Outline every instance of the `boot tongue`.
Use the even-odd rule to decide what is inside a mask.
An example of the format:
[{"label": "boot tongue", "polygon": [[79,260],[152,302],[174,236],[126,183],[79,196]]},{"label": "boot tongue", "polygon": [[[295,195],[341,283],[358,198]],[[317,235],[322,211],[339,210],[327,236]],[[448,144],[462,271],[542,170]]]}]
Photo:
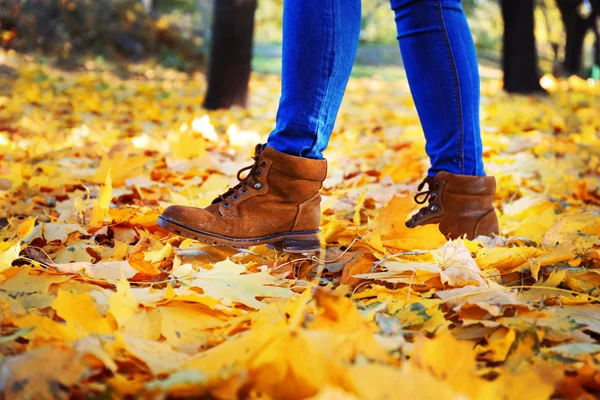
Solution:
[{"label": "boot tongue", "polygon": [[257,144],[255,147],[254,153],[254,157],[257,158],[261,156],[263,152],[267,147],[267,145],[265,144]]},{"label": "boot tongue", "polygon": [[214,201],[207,207],[203,209],[216,216],[219,211],[219,202],[214,202]]}]

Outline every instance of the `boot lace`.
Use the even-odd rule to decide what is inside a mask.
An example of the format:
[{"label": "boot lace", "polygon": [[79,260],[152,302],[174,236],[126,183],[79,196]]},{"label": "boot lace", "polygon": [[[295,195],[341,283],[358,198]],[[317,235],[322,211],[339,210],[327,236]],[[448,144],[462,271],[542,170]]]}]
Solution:
[{"label": "boot lace", "polygon": [[[412,226],[417,225],[420,219],[424,217],[430,212],[436,212],[440,209],[437,205],[433,204],[438,198],[438,191],[440,187],[439,182],[435,181],[433,177],[426,177],[418,187],[418,193],[414,197],[414,201],[418,204],[424,204],[429,201],[429,205],[420,209],[416,214],[412,216],[411,220],[407,222],[407,225]],[[422,190],[426,184],[428,186],[428,190]]]},{"label": "boot lace", "polygon": [[[228,207],[230,203],[229,199],[236,201],[239,197],[239,196],[248,193],[248,188],[252,187],[257,190],[261,189],[263,185],[256,179],[263,174],[261,167],[267,166],[264,160],[260,162],[260,156],[266,147],[266,144],[258,144],[255,148],[255,152],[253,158],[254,162],[253,164],[243,168],[238,171],[237,176],[239,183],[229,189],[224,193],[220,195],[212,201],[212,205],[223,201],[223,207]],[[242,175],[245,171],[249,171],[243,178]]]}]

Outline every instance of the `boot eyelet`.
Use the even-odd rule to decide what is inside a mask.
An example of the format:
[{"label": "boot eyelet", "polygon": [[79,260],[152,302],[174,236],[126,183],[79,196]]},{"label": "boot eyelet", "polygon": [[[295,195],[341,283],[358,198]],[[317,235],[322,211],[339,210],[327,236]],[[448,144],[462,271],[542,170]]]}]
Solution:
[{"label": "boot eyelet", "polygon": [[432,202],[433,201],[435,201],[439,198],[438,197],[437,193],[433,193],[431,197]]},{"label": "boot eyelet", "polygon": [[266,161],[262,161],[261,164],[261,166],[266,166],[267,165]]},{"label": "boot eyelet", "polygon": [[259,182],[258,182],[254,184],[253,187],[258,190],[259,190],[264,186]]},{"label": "boot eyelet", "polygon": [[230,206],[230,203],[228,202],[224,202],[223,205],[224,208],[226,208]]},{"label": "boot eyelet", "polygon": [[439,209],[439,207],[435,205],[431,205],[430,210],[433,212],[437,212]]},{"label": "boot eyelet", "polygon": [[261,169],[258,169],[256,174],[258,177],[262,176],[263,172]]},{"label": "boot eyelet", "polygon": [[435,182],[434,183],[434,189],[438,189],[440,187],[440,183],[437,181]]},{"label": "boot eyelet", "polygon": [[244,195],[248,193],[248,189],[245,188],[241,190],[240,193],[240,194]]},{"label": "boot eyelet", "polygon": [[239,199],[239,196],[237,195],[232,195],[231,197],[232,201],[233,199],[234,201]]}]

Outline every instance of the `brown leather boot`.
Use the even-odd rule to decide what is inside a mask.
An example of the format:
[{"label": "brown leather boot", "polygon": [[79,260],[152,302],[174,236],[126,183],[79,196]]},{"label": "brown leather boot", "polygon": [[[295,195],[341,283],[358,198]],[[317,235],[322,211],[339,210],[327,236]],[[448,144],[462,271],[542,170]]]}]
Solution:
[{"label": "brown leather boot", "polygon": [[[176,205],[168,207],[158,219],[158,225],[171,232],[209,243],[237,247],[245,247],[269,243],[282,246],[285,251],[299,253],[316,251],[320,249],[318,235],[321,215],[320,208],[321,197],[319,191],[327,173],[327,161],[303,158],[285,154],[265,145],[256,145],[254,164],[239,171],[238,176],[239,183],[214,200],[211,205],[203,209]],[[241,173],[249,169],[248,174],[242,178]]]},{"label": "brown leather boot", "polygon": [[421,205],[428,201],[428,206],[424,207],[405,223],[407,227],[412,228],[420,225],[433,224],[439,224],[440,231],[449,238],[456,239],[466,234],[467,238],[471,240],[481,235],[499,234],[498,220],[493,205],[496,186],[495,178],[490,176],[484,177],[460,175],[443,171],[438,173],[433,177],[427,177],[418,187],[419,192],[427,183],[429,190],[420,192],[415,196],[415,201]]}]

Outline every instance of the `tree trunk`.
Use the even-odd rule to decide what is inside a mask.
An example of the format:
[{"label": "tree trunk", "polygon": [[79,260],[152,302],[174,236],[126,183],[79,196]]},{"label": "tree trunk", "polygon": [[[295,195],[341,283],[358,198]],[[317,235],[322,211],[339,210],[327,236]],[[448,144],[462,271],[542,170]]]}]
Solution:
[{"label": "tree trunk", "polygon": [[524,93],[543,92],[539,82],[540,77],[538,69],[538,63],[534,32],[534,0],[501,0],[502,15],[504,22],[503,56],[504,88],[509,93]]},{"label": "tree trunk", "polygon": [[257,0],[215,0],[212,29],[212,38],[208,79],[208,90],[204,105],[208,109],[229,108],[235,105],[245,107],[247,103],[248,85],[251,70],[252,44],[254,25],[254,16],[257,5]]},{"label": "tree trunk", "polygon": [[[592,28],[594,32],[595,37],[594,50],[594,62],[595,66],[600,66],[600,30],[598,27],[598,21],[594,21],[593,27]],[[600,19],[600,15],[596,17],[596,19]],[[598,10],[598,14],[600,14],[600,10]]]},{"label": "tree trunk", "polygon": [[555,0],[561,13],[562,18],[566,35],[565,54],[563,64],[564,72],[568,75],[581,75],[582,71],[582,55],[584,39],[587,31],[591,26],[590,22],[579,14],[578,10],[581,0]]}]

